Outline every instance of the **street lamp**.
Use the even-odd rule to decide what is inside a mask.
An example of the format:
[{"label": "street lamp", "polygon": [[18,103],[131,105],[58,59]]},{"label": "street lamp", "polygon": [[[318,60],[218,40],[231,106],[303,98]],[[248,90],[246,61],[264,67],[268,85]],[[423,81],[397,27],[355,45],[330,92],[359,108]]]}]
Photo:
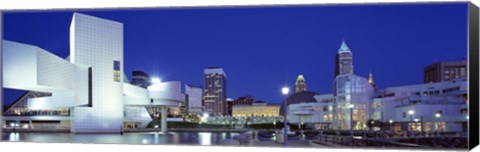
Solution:
[{"label": "street lamp", "polygon": [[284,141],[283,145],[286,146],[288,145],[288,136],[287,132],[288,134],[287,128],[288,124],[287,123],[287,97],[289,92],[289,88],[287,87],[283,87],[282,89],[282,93],[284,96],[284,133],[283,131],[284,137]]},{"label": "street lamp", "polygon": [[391,119],[388,121],[390,125],[390,130],[392,130],[393,119],[392,121]]},{"label": "street lamp", "polygon": [[161,83],[161,79],[157,77],[155,77],[151,79],[151,83],[156,84]]},{"label": "street lamp", "polygon": [[[439,112],[437,112],[435,115],[436,118],[439,118],[443,115]],[[436,127],[435,127],[438,134],[438,127],[436,124]],[[439,121],[435,122],[438,123],[438,122]]]},{"label": "street lamp", "polygon": [[408,113],[410,116],[410,121],[413,121],[413,114],[416,113],[412,110],[409,110]]},{"label": "street lamp", "polygon": [[350,132],[352,140],[353,140],[353,112],[354,104],[349,104],[348,107],[350,110]]}]

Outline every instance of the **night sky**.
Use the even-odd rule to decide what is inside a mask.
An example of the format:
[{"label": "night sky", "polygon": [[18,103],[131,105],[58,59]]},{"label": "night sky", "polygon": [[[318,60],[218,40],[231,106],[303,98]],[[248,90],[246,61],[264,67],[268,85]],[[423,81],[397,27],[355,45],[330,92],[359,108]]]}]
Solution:
[{"label": "night sky", "polygon": [[[354,59],[354,73],[366,77],[371,70],[379,88],[393,86],[423,83],[423,68],[435,61],[461,60],[467,56],[467,3],[441,4],[365,5],[338,5],[255,7],[178,8],[119,10],[82,10],[78,12],[124,23],[124,58],[125,72],[130,79],[132,70],[142,70],[152,75],[158,76],[165,81],[179,81],[194,85],[203,85],[203,69],[210,66],[218,66],[223,68],[227,76],[227,96],[234,99],[246,95],[252,95],[255,99],[275,103],[281,102],[281,87],[287,85],[292,89],[297,76],[303,74],[307,83],[308,90],[324,94],[331,93],[334,77],[334,59],[343,38],[352,51]],[[63,58],[69,56],[69,29],[73,10],[44,12],[10,12],[4,14],[4,39],[38,46]],[[19,91],[5,90],[5,103],[10,104],[20,95]]]}]

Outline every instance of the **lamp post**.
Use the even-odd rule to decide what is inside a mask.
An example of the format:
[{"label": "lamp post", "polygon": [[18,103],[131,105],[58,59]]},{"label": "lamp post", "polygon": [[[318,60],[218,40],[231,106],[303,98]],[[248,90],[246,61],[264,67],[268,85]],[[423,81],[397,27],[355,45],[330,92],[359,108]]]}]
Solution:
[{"label": "lamp post", "polygon": [[[438,123],[438,119],[435,123],[435,129],[438,136],[439,134],[438,135],[439,132]],[[438,111],[435,115],[436,118],[441,118],[442,114],[439,112]]]},{"label": "lamp post", "polygon": [[412,110],[409,110],[408,113],[410,116],[410,121],[411,125],[409,125],[409,128],[411,128],[410,131],[412,134],[413,130],[413,123],[412,125],[413,119],[413,114],[416,113]]},{"label": "lamp post", "polygon": [[354,105],[353,104],[349,104],[348,107],[350,110],[350,134],[353,141],[353,111]]},{"label": "lamp post", "polygon": [[151,83],[153,84],[156,84],[161,83],[161,79],[156,77],[155,77],[151,79]]},{"label": "lamp post", "polygon": [[288,136],[287,132],[288,134],[287,128],[288,124],[287,123],[287,97],[289,92],[289,88],[287,87],[283,87],[282,89],[282,93],[284,96],[284,134],[283,132],[284,136],[284,141],[283,146],[288,146]]},{"label": "lamp post", "polygon": [[422,116],[420,118],[421,134],[422,133],[424,132],[424,117]]},{"label": "lamp post", "polygon": [[389,121],[390,127],[391,132],[393,129],[392,128],[393,120],[390,119]]}]

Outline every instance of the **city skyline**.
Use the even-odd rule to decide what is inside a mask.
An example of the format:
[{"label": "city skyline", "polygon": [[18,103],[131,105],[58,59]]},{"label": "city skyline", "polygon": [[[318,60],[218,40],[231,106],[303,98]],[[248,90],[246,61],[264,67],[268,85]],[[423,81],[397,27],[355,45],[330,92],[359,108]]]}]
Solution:
[{"label": "city skyline", "polygon": [[[445,8],[443,4],[427,5],[420,4],[407,7],[400,5],[382,7],[365,5],[361,7],[341,6],[321,6],[289,7],[272,9],[259,7],[229,9],[182,9],[119,11],[104,12],[100,11],[80,11],[84,13],[123,22],[125,26],[125,58],[130,59],[125,64],[125,73],[131,81],[130,73],[134,70],[142,70],[153,76],[158,76],[165,80],[179,80],[186,84],[201,85],[203,80],[202,69],[211,66],[221,66],[229,76],[227,97],[234,98],[250,94],[256,99],[274,103],[281,102],[280,88],[288,84],[292,89],[297,76],[302,73],[308,81],[309,90],[323,94],[332,92],[332,86],[334,70],[334,57],[344,38],[354,56],[355,73],[367,77],[371,70],[379,87],[421,83],[423,79],[423,68],[435,61],[459,60],[466,56],[466,18],[462,18],[467,13],[463,8],[467,5],[458,4]],[[56,12],[54,13],[8,13],[4,14],[5,28],[4,39],[33,44],[62,57],[68,55],[68,31],[71,12]],[[143,27],[147,22],[138,22],[153,16],[159,17],[159,21],[153,23],[161,25],[163,19],[177,22],[166,22],[163,28],[151,29],[154,34],[170,33],[159,37],[152,36]],[[414,24],[417,29],[405,28],[409,31],[402,30],[401,26],[395,24],[412,19],[423,24]],[[365,30],[357,30],[363,27],[377,25],[386,29],[369,28]],[[191,29],[181,28],[186,23],[198,25]],[[381,11],[385,16],[371,16],[374,11]],[[320,14],[332,11],[336,13],[331,17]],[[262,23],[251,26],[244,22],[256,21]],[[130,15],[143,14],[147,16],[134,19]],[[323,25],[321,19],[328,19],[333,22]],[[406,35],[421,32],[417,37],[406,37]],[[395,13],[411,16],[395,18]],[[284,18],[285,15],[290,16],[300,17],[300,19]],[[57,24],[48,24],[49,20],[58,20]],[[410,11],[422,11],[420,15],[413,13],[406,13]],[[210,52],[218,53],[216,55],[201,56]],[[421,18],[427,16],[431,20],[423,22]],[[315,15],[319,17],[318,21],[310,21]],[[300,25],[292,24],[292,21],[301,21]],[[443,32],[442,37],[437,36],[439,29]],[[6,93],[6,103],[10,102],[8,93]],[[400,27],[396,32],[387,29]],[[260,17],[252,15],[264,11]],[[238,18],[231,20],[228,13]],[[42,39],[47,32],[49,39]],[[209,29],[206,34],[199,30]],[[352,17],[361,15],[361,20]],[[351,21],[352,26],[343,24]],[[397,19],[388,21],[385,17]],[[208,26],[217,22],[217,26]],[[193,65],[189,61],[200,63]],[[435,12],[434,17],[428,12]],[[279,31],[287,33],[278,35]],[[465,40],[456,39],[463,36]],[[451,23],[450,18],[457,21]],[[457,20],[465,20],[464,24]],[[463,28],[465,32],[457,32]],[[333,26],[345,26],[336,28]],[[448,32],[450,28],[455,30]]]}]

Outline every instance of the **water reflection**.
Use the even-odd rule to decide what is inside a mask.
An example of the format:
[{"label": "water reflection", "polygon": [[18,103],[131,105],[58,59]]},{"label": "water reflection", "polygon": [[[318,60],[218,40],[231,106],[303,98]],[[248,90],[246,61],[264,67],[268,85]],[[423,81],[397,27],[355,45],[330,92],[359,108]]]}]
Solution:
[{"label": "water reflection", "polygon": [[11,141],[34,142],[42,142],[65,143],[94,143],[129,144],[175,144],[198,145],[219,145],[226,139],[232,139],[232,137],[238,135],[238,133],[222,132],[224,133],[198,132],[171,132],[167,133],[151,132],[145,133],[124,133],[123,135],[117,134],[84,134],[62,133],[3,133],[1,141]]},{"label": "water reflection", "polygon": [[12,133],[14,132],[10,133],[9,137],[9,141],[20,141],[20,138],[19,133]]},{"label": "water reflection", "polygon": [[207,132],[201,132],[200,134],[199,132],[200,140],[200,145],[211,145],[211,138],[212,134]]}]

